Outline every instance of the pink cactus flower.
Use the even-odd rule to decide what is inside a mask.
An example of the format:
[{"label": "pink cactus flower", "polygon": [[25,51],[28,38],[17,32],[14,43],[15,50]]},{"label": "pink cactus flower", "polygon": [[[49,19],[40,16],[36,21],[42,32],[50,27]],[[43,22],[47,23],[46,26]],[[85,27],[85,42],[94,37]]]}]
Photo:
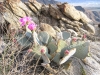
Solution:
[{"label": "pink cactus flower", "polygon": [[69,51],[67,50],[65,50],[65,54],[69,54]]},{"label": "pink cactus flower", "polygon": [[86,38],[86,34],[84,34],[83,37],[84,40]]},{"label": "pink cactus flower", "polygon": [[21,25],[21,26],[25,26],[26,23],[31,21],[33,19],[29,17],[24,17],[20,19]]},{"label": "pink cactus flower", "polygon": [[76,42],[77,40],[78,39],[74,37],[73,39],[72,37],[72,41]]},{"label": "pink cactus flower", "polygon": [[45,50],[43,49],[41,49],[41,53],[45,53]]},{"label": "pink cactus flower", "polygon": [[29,25],[28,23],[28,27],[30,30],[34,30],[35,29],[37,25],[33,22],[32,21]]},{"label": "pink cactus flower", "polygon": [[13,39],[13,42],[16,43],[17,41],[17,39]]},{"label": "pink cactus flower", "polygon": [[28,52],[29,53],[33,51],[32,49],[28,49],[27,53]]}]

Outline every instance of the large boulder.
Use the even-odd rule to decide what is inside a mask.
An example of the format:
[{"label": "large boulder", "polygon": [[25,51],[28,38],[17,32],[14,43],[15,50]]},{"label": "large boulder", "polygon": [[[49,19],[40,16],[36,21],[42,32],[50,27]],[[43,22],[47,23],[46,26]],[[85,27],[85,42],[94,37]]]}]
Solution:
[{"label": "large boulder", "polygon": [[56,35],[56,32],[52,26],[48,24],[44,23],[41,23],[40,28],[42,31],[46,31],[47,33],[53,37],[57,36]]},{"label": "large boulder", "polygon": [[63,17],[63,14],[60,12],[61,11],[51,5],[49,5],[49,12],[52,17],[56,19],[61,19],[59,18]]},{"label": "large boulder", "polygon": [[80,20],[80,15],[79,11],[75,9],[75,7],[67,3],[64,3],[60,5],[57,5],[64,15],[65,15],[71,19],[76,20]]},{"label": "large boulder", "polygon": [[31,2],[34,7],[36,7],[36,8],[40,13],[41,11],[41,9],[43,4],[40,3],[35,0],[32,1],[34,2]]},{"label": "large boulder", "polygon": [[89,19],[83,12],[79,11],[80,15],[80,18],[83,23],[89,23],[93,21]]}]

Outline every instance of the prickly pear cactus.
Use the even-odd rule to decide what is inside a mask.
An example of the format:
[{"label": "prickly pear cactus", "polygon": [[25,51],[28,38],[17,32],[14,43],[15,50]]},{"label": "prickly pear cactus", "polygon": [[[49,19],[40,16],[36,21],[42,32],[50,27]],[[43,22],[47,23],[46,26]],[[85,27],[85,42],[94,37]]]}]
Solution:
[{"label": "prickly pear cactus", "polygon": [[21,45],[22,49],[24,47],[27,47],[32,45],[33,41],[31,33],[27,32],[26,31],[25,35],[21,34],[18,35],[17,40],[18,44]]},{"label": "prickly pear cactus", "polygon": [[59,64],[60,58],[60,53],[63,48],[67,46],[67,43],[65,41],[61,40],[59,40],[57,44],[57,49],[55,53],[52,55],[54,56],[53,61],[57,63],[58,64]]},{"label": "prickly pear cactus", "polygon": [[[83,59],[87,57],[90,49],[90,43],[89,42],[85,42],[79,46],[76,46],[76,53],[73,55],[78,58]],[[79,43],[80,43],[80,42],[79,41]]]},{"label": "prickly pear cactus", "polygon": [[50,37],[48,33],[44,31],[40,31],[42,32],[39,32],[38,37],[40,41],[44,44],[48,44],[49,37]]},{"label": "prickly pear cactus", "polygon": [[[51,58],[51,55],[50,54],[48,54],[48,50],[46,46],[37,46],[33,48],[33,52],[35,54],[35,58],[37,58],[38,59],[41,56],[45,63],[50,63],[50,61],[49,58]],[[42,51],[42,50],[44,50]],[[44,52],[43,52],[44,51]]]},{"label": "prickly pear cactus", "polygon": [[25,35],[28,39],[29,37],[32,42],[33,40],[33,38],[32,33],[28,32],[26,32]]},{"label": "prickly pear cactus", "polygon": [[64,40],[66,40],[71,37],[71,33],[70,33],[66,31],[62,32],[63,41]]},{"label": "prickly pear cactus", "polygon": [[88,55],[90,46],[88,45],[90,45],[89,42],[82,41],[78,41],[78,42],[72,45],[65,47],[61,52],[61,57],[63,57],[65,49],[66,50],[67,49],[68,50],[72,50],[70,49],[76,48],[76,51],[74,55],[72,55],[78,58],[83,59],[87,57]]},{"label": "prickly pear cactus", "polygon": [[57,46],[55,41],[51,41],[47,46],[50,51],[50,54],[52,54],[57,50]]},{"label": "prickly pear cactus", "polygon": [[76,48],[72,48],[74,49],[69,50],[71,51],[65,50],[64,55],[62,59],[60,59],[59,63],[60,65],[66,62],[69,58],[75,54],[76,50]]},{"label": "prickly pear cactus", "polygon": [[57,52],[61,52],[62,49],[67,46],[67,45],[66,41],[60,40],[58,40],[57,47],[58,47],[56,51]]}]

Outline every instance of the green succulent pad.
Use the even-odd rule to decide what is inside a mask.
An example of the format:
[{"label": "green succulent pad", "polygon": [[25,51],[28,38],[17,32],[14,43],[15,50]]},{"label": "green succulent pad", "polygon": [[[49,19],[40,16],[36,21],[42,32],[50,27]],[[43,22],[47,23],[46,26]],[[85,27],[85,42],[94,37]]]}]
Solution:
[{"label": "green succulent pad", "polygon": [[71,33],[70,33],[66,31],[62,32],[63,41],[64,40],[65,40],[71,37]]},{"label": "green succulent pad", "polygon": [[67,45],[66,41],[62,40],[58,40],[57,46],[59,47],[57,48],[56,52],[61,52],[62,49],[67,46]]},{"label": "green succulent pad", "polygon": [[38,57],[42,56],[41,51],[41,49],[43,49],[47,52],[45,53],[49,59],[50,57],[51,59],[51,55],[48,54],[48,50],[46,46],[37,46],[33,48],[33,53],[37,54],[35,56],[36,58],[40,58]]},{"label": "green succulent pad", "polygon": [[87,57],[90,49],[90,43],[88,42],[83,43],[81,46],[76,46],[76,53],[73,55],[78,58],[83,59]]},{"label": "green succulent pad", "polygon": [[48,44],[52,41],[54,41],[54,40],[51,35],[50,37],[49,35]]},{"label": "green succulent pad", "polygon": [[63,48],[67,46],[67,43],[63,40],[58,40],[57,46],[57,50],[56,51],[53,55],[54,57],[53,56],[53,61],[57,63],[58,64],[59,64],[60,58],[60,53]]},{"label": "green succulent pad", "polygon": [[83,59],[87,57],[89,52],[90,47],[90,43],[88,42],[82,41],[78,41],[78,42],[72,45],[68,46],[63,49],[61,53],[61,57],[63,57],[65,49],[66,50],[70,50],[74,48],[76,48],[76,52],[73,56],[77,57],[78,58]]},{"label": "green succulent pad", "polygon": [[76,52],[76,48],[74,48],[69,51],[70,52],[66,51],[68,52],[67,55],[65,51],[64,54],[64,56],[60,59],[59,64],[62,64],[69,60],[69,58],[73,56]]},{"label": "green succulent pad", "polygon": [[50,51],[50,54],[53,54],[57,49],[58,48],[55,41],[51,41],[47,46]]},{"label": "green succulent pad", "polygon": [[54,62],[58,64],[59,64],[60,58],[60,53],[58,53],[60,52],[56,53],[55,57],[53,59]]},{"label": "green succulent pad", "polygon": [[32,33],[28,32],[26,32],[25,35],[28,39],[29,37],[31,41],[33,41],[33,37]]},{"label": "green succulent pad", "polygon": [[19,44],[19,46],[20,44],[22,48],[26,47],[30,47],[28,46],[32,45],[33,40],[32,39],[31,37],[26,37],[26,33],[25,35],[21,34],[19,34],[17,40],[17,41]]},{"label": "green succulent pad", "polygon": [[42,31],[38,33],[38,37],[40,41],[44,44],[48,44],[49,37],[50,37],[48,33],[44,31]]}]

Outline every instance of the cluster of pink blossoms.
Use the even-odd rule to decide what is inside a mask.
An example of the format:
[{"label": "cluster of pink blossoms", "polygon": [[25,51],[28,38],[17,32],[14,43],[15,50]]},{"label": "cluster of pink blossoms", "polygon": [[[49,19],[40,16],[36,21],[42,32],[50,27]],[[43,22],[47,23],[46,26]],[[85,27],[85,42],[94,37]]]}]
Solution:
[{"label": "cluster of pink blossoms", "polygon": [[31,17],[24,17],[20,19],[21,25],[21,26],[25,26],[27,24],[29,29],[32,30],[34,30],[35,29],[37,25],[33,22]]}]

